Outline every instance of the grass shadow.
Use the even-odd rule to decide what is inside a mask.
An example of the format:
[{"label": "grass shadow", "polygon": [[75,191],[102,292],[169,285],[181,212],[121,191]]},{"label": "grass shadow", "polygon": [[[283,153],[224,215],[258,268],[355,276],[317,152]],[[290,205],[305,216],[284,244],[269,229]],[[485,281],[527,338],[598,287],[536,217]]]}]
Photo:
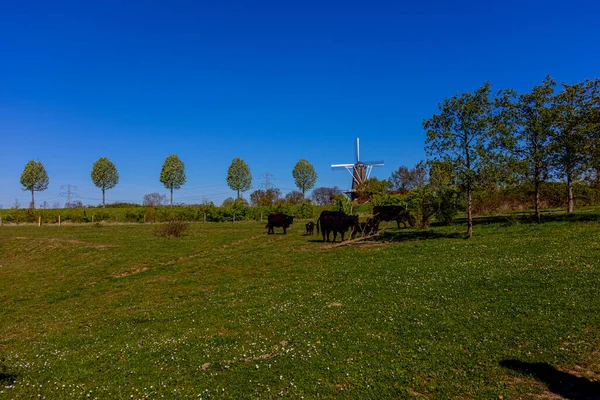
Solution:
[{"label": "grass shadow", "polygon": [[375,241],[384,241],[401,242],[408,241],[427,240],[443,238],[452,239],[462,238],[466,239],[467,237],[465,232],[441,232],[433,230],[387,230],[372,239]]},{"label": "grass shadow", "polygon": [[17,375],[9,373],[6,372],[6,367],[2,366],[0,369],[0,385],[11,384],[13,384],[16,380]]},{"label": "grass shadow", "polygon": [[[505,214],[486,216],[474,216],[473,221],[473,225],[503,225],[526,224],[537,224],[534,212],[519,212],[517,213]],[[600,214],[596,213],[584,212],[569,214],[563,211],[552,211],[548,210],[541,213],[541,223],[558,222],[600,222]],[[463,217],[454,219],[453,224],[467,224],[467,217]],[[438,226],[435,222],[432,226]]]},{"label": "grass shadow", "polygon": [[501,360],[500,365],[505,368],[530,376],[546,385],[548,390],[566,399],[573,400],[581,400],[600,399],[600,382],[592,381],[586,378],[560,371],[546,363],[531,363],[510,359],[510,360]]}]

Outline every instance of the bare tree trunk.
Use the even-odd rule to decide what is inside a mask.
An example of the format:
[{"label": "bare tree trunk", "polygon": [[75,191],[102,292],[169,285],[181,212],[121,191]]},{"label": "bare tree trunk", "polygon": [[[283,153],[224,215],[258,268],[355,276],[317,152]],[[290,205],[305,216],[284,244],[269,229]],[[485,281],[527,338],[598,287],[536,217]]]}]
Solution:
[{"label": "bare tree trunk", "polygon": [[567,179],[568,199],[568,214],[572,214],[574,211],[574,199],[573,186],[573,182],[571,176],[571,174],[567,174]]},{"label": "bare tree trunk", "polygon": [[540,183],[538,179],[535,179],[534,185],[535,197],[535,218],[538,223],[541,222],[540,203],[540,195],[539,191],[540,187]]},{"label": "bare tree trunk", "polygon": [[34,195],[34,189],[31,189],[31,193],[32,197],[31,199],[30,208],[35,208]]},{"label": "bare tree trunk", "polygon": [[172,208],[173,204],[173,187],[171,187],[170,190],[170,205]]},{"label": "bare tree trunk", "polygon": [[467,193],[467,201],[468,205],[467,209],[468,215],[468,229],[467,234],[469,239],[473,238],[472,237],[473,229],[472,207],[472,193],[471,189],[470,184],[468,184]]},{"label": "bare tree trunk", "polygon": [[105,190],[103,187],[102,192],[102,200],[103,208],[105,208]]}]

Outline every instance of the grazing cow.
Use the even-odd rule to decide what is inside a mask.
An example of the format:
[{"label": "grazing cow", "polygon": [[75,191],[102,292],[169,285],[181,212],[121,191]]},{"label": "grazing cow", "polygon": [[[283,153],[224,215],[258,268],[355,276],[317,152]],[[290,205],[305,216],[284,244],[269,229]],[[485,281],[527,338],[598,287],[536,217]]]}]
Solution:
[{"label": "grazing cow", "polygon": [[279,213],[273,213],[268,216],[268,222],[266,226],[268,229],[268,234],[274,234],[274,227],[283,227],[283,234],[286,234],[286,230],[293,222],[294,216],[289,216],[285,214]]},{"label": "grazing cow", "polygon": [[372,218],[368,218],[366,222],[361,222],[360,225],[360,231],[363,236],[374,234],[378,232],[378,222],[376,219]]},{"label": "grazing cow", "polygon": [[341,241],[343,241],[345,232],[350,228],[352,228],[351,238],[353,237],[357,230],[360,229],[360,225],[358,221],[358,216],[352,215],[348,215],[343,212],[337,211],[323,211],[317,221],[317,235],[321,229],[324,242],[330,242],[329,236],[332,231],[333,233],[333,241],[334,243],[339,232],[341,236]]},{"label": "grazing cow", "polygon": [[305,228],[306,226],[306,235],[313,235],[315,225],[312,221],[307,223],[306,222]]},{"label": "grazing cow", "polygon": [[374,219],[377,221],[377,225],[381,221],[396,221],[399,229],[400,227],[400,223],[401,221],[406,228],[408,223],[413,228],[416,224],[416,218],[411,214],[408,211],[405,207],[399,206],[374,206],[373,211]]}]

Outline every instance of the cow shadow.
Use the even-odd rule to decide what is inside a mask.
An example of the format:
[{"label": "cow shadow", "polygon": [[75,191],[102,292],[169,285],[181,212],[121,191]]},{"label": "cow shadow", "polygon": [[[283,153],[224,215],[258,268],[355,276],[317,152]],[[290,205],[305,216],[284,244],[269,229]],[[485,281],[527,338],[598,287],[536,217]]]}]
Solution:
[{"label": "cow shadow", "polygon": [[546,363],[530,363],[512,359],[500,361],[500,366],[530,376],[546,385],[548,390],[566,399],[573,400],[587,400],[600,399],[600,382],[594,381],[568,373],[560,371]]}]

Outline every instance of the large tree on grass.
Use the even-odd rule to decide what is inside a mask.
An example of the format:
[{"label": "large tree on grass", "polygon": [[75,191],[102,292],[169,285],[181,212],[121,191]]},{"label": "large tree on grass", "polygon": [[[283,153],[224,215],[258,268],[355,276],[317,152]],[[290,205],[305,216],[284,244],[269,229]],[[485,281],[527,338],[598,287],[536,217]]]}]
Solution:
[{"label": "large tree on grass", "polygon": [[102,191],[102,204],[105,208],[105,191],[112,188],[118,184],[119,180],[119,175],[116,167],[110,160],[104,157],[100,157],[93,165],[91,173],[91,178],[96,187],[100,188]]},{"label": "large tree on grass", "polygon": [[491,84],[487,82],[472,93],[457,94],[450,98],[446,98],[438,107],[440,112],[423,121],[423,126],[426,130],[426,153],[435,159],[450,162],[454,165],[457,178],[467,198],[467,206],[468,226],[467,235],[471,239],[473,228],[472,203],[472,194],[475,188],[483,182],[489,162],[493,158],[495,125],[494,120],[494,103],[490,96]]},{"label": "large tree on grass", "polygon": [[515,132],[514,141],[510,147],[515,150],[516,157],[523,162],[526,176],[533,184],[534,189],[535,217],[538,223],[541,219],[540,206],[540,184],[548,177],[551,153],[550,148],[550,139],[552,135],[552,126],[553,120],[551,110],[554,94],[555,81],[548,75],[541,85],[535,86],[530,93],[522,94],[518,97],[518,101],[514,105],[514,126]]},{"label": "large tree on grass", "polygon": [[252,187],[252,176],[249,167],[243,159],[237,157],[232,160],[231,166],[228,169],[227,182],[229,186],[232,190],[237,191],[237,198],[240,198],[240,192],[244,192],[248,190]]},{"label": "large tree on grass", "polygon": [[35,208],[34,193],[36,191],[42,191],[46,190],[49,184],[49,178],[45,168],[42,163],[38,161],[30,160],[25,166],[19,181],[23,186],[23,190],[27,191],[31,191],[31,200],[30,207]]},{"label": "large tree on grass", "polygon": [[166,188],[170,190],[170,205],[173,206],[173,189],[180,189],[186,182],[186,177],[184,164],[177,155],[173,154],[168,156],[163,164],[160,176],[160,182],[162,182]]},{"label": "large tree on grass", "polygon": [[317,174],[312,164],[308,160],[304,159],[300,159],[296,164],[292,172],[295,182],[296,186],[300,189],[303,195],[305,194],[306,190],[312,189],[315,185],[317,178]]},{"label": "large tree on grass", "polygon": [[596,79],[573,84],[563,84],[563,88],[554,98],[552,109],[553,131],[551,137],[551,143],[553,164],[558,173],[565,177],[567,185],[567,192],[568,214],[574,213],[574,193],[573,189],[574,181],[580,178],[584,172],[590,168],[593,157],[594,130],[597,126],[593,122],[598,100],[598,89],[600,81]]}]

